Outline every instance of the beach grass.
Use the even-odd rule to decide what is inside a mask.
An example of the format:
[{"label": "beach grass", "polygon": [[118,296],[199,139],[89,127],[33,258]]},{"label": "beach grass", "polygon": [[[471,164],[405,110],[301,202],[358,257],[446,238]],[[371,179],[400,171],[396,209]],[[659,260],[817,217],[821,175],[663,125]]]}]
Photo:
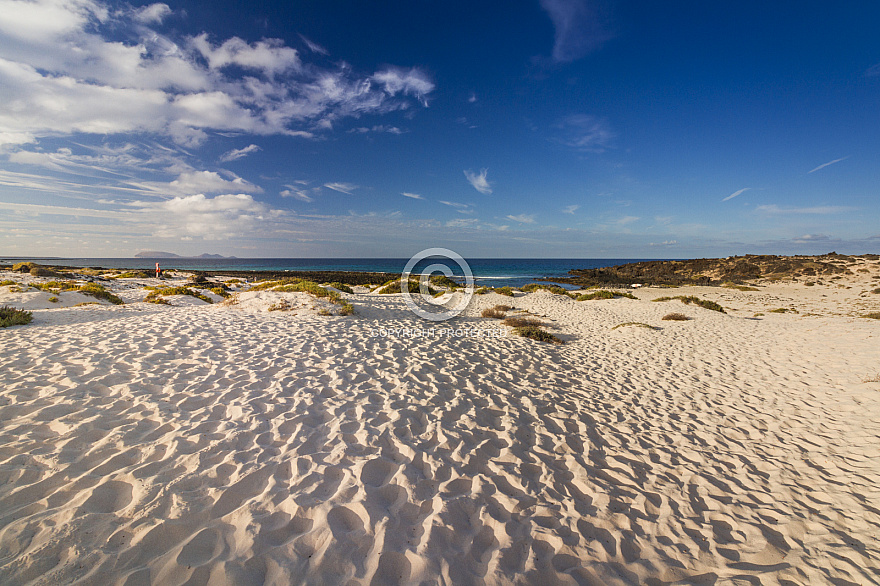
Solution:
[{"label": "beach grass", "polygon": [[505,317],[505,312],[501,311],[494,308],[487,308],[482,311],[481,317],[488,318],[500,319]]},{"label": "beach grass", "polygon": [[642,322],[624,322],[616,325],[611,328],[613,330],[623,327],[639,327],[648,329],[653,330],[657,330],[661,329]]},{"label": "beach grass", "polygon": [[535,325],[524,325],[522,326],[514,327],[512,331],[516,335],[539,341],[560,345],[564,343],[561,339]]},{"label": "beach grass", "polygon": [[33,318],[32,312],[19,309],[7,306],[0,307],[0,327],[8,327],[18,325],[25,325],[31,322]]},{"label": "beach grass", "polygon": [[501,322],[505,325],[510,326],[515,328],[520,327],[543,327],[545,324],[539,320],[533,318],[517,317],[508,317]]},{"label": "beach grass", "polygon": [[504,286],[504,287],[493,289],[493,292],[502,295],[510,297],[514,297],[514,293],[512,288],[508,286]]},{"label": "beach grass", "polygon": [[154,289],[144,299],[145,302],[154,302],[155,299],[166,296],[183,295],[191,296],[202,300],[212,305],[213,300],[209,297],[190,288],[179,286],[177,287],[170,287]]},{"label": "beach grass", "polygon": [[692,304],[711,310],[726,313],[723,307],[717,303],[709,300],[701,299],[695,296],[678,296],[668,297],[664,296],[651,300],[655,302],[661,302],[675,300],[679,300],[683,303],[688,304]]},{"label": "beach grass", "polygon": [[686,321],[691,319],[685,315],[681,313],[670,313],[662,317],[662,320],[673,321]]}]

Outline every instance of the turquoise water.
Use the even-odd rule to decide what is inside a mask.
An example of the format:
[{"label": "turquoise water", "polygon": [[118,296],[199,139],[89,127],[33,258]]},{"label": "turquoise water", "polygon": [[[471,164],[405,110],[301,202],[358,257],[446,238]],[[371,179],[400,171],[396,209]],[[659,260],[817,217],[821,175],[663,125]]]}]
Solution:
[{"label": "turquoise water", "polygon": [[[408,258],[365,259],[357,258],[263,258],[238,259],[174,258],[148,259],[142,258],[24,258],[5,257],[0,260],[6,262],[19,262],[26,260],[62,266],[79,266],[113,268],[152,269],[157,261],[163,269],[176,269],[213,271],[234,270],[241,271],[250,270],[273,271],[295,270],[379,272],[400,273],[408,262]],[[540,278],[557,278],[566,276],[570,269],[600,268],[649,259],[465,259],[478,285],[503,286],[520,286]],[[441,263],[449,267],[453,274],[459,276],[463,274],[462,268],[454,261],[435,257],[425,260],[416,265],[413,272],[418,273],[429,264]]]}]

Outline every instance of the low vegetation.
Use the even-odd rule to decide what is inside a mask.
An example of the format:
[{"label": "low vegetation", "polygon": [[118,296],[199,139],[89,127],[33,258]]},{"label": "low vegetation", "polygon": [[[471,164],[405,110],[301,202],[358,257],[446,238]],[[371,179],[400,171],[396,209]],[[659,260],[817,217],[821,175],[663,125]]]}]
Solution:
[{"label": "low vegetation", "polygon": [[672,297],[662,297],[652,300],[655,302],[671,301],[677,299],[686,304],[692,304],[711,310],[726,313],[723,307],[715,302],[708,300],[701,299],[695,296],[674,296]]},{"label": "low vegetation", "polygon": [[476,289],[475,288],[474,294],[477,295],[483,295],[492,292],[492,289],[488,287],[480,287]]},{"label": "low vegetation", "polygon": [[686,321],[691,319],[685,315],[681,313],[670,313],[662,317],[662,320],[673,321]]},{"label": "low vegetation", "polygon": [[611,328],[613,330],[623,327],[627,327],[631,326],[636,327],[640,327],[652,330],[658,330],[659,328],[650,325],[645,323],[639,322],[626,322],[624,323],[618,324]]},{"label": "low vegetation", "polygon": [[61,281],[50,281],[42,283],[33,283],[30,285],[39,290],[53,293],[68,292],[78,292],[93,297],[97,299],[104,300],[116,305],[122,305],[124,301],[113,293],[105,289],[101,284],[93,283],[77,284],[75,281],[67,280]]},{"label": "low vegetation", "polygon": [[226,298],[230,297],[231,294],[224,288],[220,286],[216,287],[212,287],[208,289],[208,290],[217,295],[225,299]]},{"label": "low vegetation", "polygon": [[429,280],[434,285],[451,289],[461,288],[461,285],[445,275],[435,275],[430,277]]},{"label": "low vegetation", "polygon": [[517,328],[518,327],[542,327],[546,325],[538,319],[515,316],[504,319],[502,323],[505,325]]},{"label": "low vegetation", "polygon": [[797,311],[793,309],[787,308],[779,308],[775,309],[769,310],[770,313],[797,313]]},{"label": "low vegetation", "polygon": [[4,280],[0,281],[0,286],[17,285],[17,281],[6,279],[8,280]]},{"label": "low vegetation", "polygon": [[870,319],[876,319],[880,320],[880,312],[874,312],[863,315],[862,317]]},{"label": "low vegetation", "polygon": [[639,299],[631,293],[614,290],[597,290],[589,293],[584,293],[577,296],[574,298],[578,301],[612,299],[616,297],[622,297],[632,299]]},{"label": "low vegetation", "polygon": [[499,319],[504,318],[506,314],[502,311],[500,311],[494,308],[487,308],[482,311],[481,317],[486,318],[490,318]]},{"label": "low vegetation", "polygon": [[[378,294],[390,294],[401,293],[402,286],[401,283],[402,279],[396,279],[385,283],[378,289]],[[407,281],[407,291],[411,294],[421,293],[420,288],[419,281],[415,279],[411,279]],[[426,294],[434,296],[438,291],[430,286],[426,285]]]},{"label": "low vegetation", "polygon": [[344,283],[338,282],[330,282],[329,286],[346,293],[352,294],[353,292],[352,288],[348,285]]},{"label": "low vegetation", "polygon": [[119,274],[115,274],[108,277],[110,279],[137,278],[150,278],[155,277],[155,272],[148,271],[144,270],[138,270],[134,271],[127,271]]},{"label": "low vegetation", "polygon": [[880,294],[880,288],[879,288],[872,290],[871,293],[876,294]]},{"label": "low vegetation", "polygon": [[493,289],[493,293],[494,292],[501,295],[510,297],[514,297],[514,293],[512,288],[508,286],[504,286],[504,287]]},{"label": "low vegetation", "polygon": [[30,323],[33,318],[32,312],[19,309],[7,306],[0,307],[0,327],[8,327],[18,325],[24,325]]},{"label": "low vegetation", "polygon": [[[247,290],[252,291],[271,290],[277,292],[302,292],[307,293],[317,298],[325,298],[332,303],[339,306],[336,314],[346,316],[354,313],[354,307],[343,298],[337,291],[329,290],[312,281],[297,279],[280,279],[282,280],[267,281],[256,284]],[[342,290],[338,285],[351,289],[340,282],[334,282],[329,285]],[[281,310],[285,310],[286,308],[279,307],[275,309],[270,308],[270,311]],[[399,279],[397,282],[399,288]]]},{"label": "low vegetation", "polygon": [[560,345],[564,343],[561,339],[535,325],[526,325],[522,326],[514,327],[512,331],[516,335],[517,335],[539,341]]},{"label": "low vegetation", "polygon": [[177,286],[179,287],[170,287],[154,289],[145,297],[144,301],[149,302],[156,303],[155,299],[165,296],[186,295],[200,299],[212,305],[213,301],[210,297],[187,287]]},{"label": "low vegetation", "polygon": [[723,287],[728,288],[735,289],[741,291],[759,291],[759,288],[743,285],[738,284],[731,282],[726,282],[722,284]]},{"label": "low vegetation", "polygon": [[568,296],[572,296],[567,290],[560,286],[541,283],[530,283],[520,288],[521,292],[528,293],[540,290],[546,290],[554,294]]}]

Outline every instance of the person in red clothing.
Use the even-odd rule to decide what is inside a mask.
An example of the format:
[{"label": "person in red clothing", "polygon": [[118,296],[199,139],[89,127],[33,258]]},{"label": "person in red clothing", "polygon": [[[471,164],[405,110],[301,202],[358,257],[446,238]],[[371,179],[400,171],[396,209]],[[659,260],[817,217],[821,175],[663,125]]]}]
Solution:
[{"label": "person in red clothing", "polygon": [[161,274],[161,270],[158,262],[157,261],[155,271],[156,269],[156,277],[157,279],[160,278]]}]

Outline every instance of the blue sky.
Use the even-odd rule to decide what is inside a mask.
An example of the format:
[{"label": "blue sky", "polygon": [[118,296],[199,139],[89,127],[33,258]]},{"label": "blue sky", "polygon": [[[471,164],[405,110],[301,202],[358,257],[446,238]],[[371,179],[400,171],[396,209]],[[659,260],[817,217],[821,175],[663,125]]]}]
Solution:
[{"label": "blue sky", "polygon": [[245,257],[404,257],[437,245],[471,257],[677,258],[752,253],[880,252],[880,36],[876,31],[880,8],[876,2],[823,3],[815,2],[630,2],[603,0],[540,0],[516,2],[174,2],[167,4],[109,3],[96,0],[0,0],[0,255],[130,256],[144,249],[189,254],[208,252]]}]

